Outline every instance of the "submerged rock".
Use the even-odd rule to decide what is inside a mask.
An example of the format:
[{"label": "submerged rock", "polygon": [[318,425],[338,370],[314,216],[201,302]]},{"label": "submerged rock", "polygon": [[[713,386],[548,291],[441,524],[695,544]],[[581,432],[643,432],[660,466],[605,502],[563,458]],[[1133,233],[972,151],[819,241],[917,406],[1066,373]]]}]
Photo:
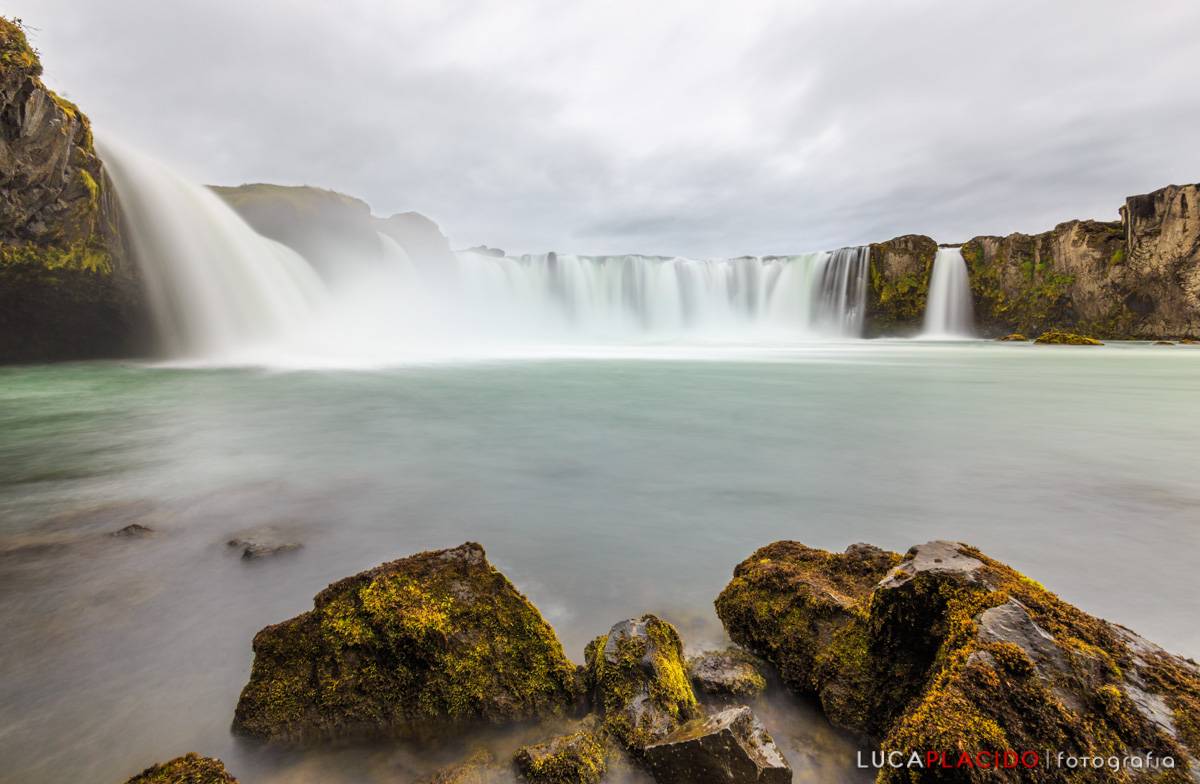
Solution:
[{"label": "submerged rock", "polygon": [[127,780],[126,784],[237,784],[237,779],[227,773],[222,762],[218,759],[202,757],[195,753],[190,753],[167,762],[154,765],[141,773]]},{"label": "submerged rock", "polygon": [[662,740],[648,745],[645,750],[647,763],[658,784],[692,784],[699,781],[708,784],[789,784],[792,780],[792,769],[773,741],[766,729],[748,707],[742,706],[729,709],[705,718],[693,720]]},{"label": "submerged rock", "polygon": [[145,538],[153,534],[153,529],[135,523],[126,526],[118,530],[111,533],[110,536],[119,537]]},{"label": "submerged rock", "polygon": [[255,738],[295,742],[324,739],[428,735],[456,722],[496,722],[561,713],[574,704],[579,694],[576,669],[566,658],[553,630],[532,604],[487,562],[483,548],[473,542],[453,549],[420,553],[334,583],[315,597],[313,610],[258,632],[253,643],[255,654],[250,680],[242,692],[233,721],[234,733]]},{"label": "submerged rock", "polygon": [[688,720],[699,716],[701,711],[689,682],[680,639],[674,626],[648,613],[641,618],[623,621],[613,626],[608,634],[589,643],[585,651],[587,683],[604,715],[603,727],[636,757],[648,743],[666,736]]},{"label": "submerged rock", "polygon": [[463,762],[453,766],[442,769],[432,777],[422,780],[419,784],[491,784],[499,778],[503,772],[490,752],[485,749],[480,749],[472,754]]},{"label": "submerged rock", "polygon": [[604,746],[599,736],[590,730],[582,729],[577,732],[541,744],[521,748],[513,758],[514,765],[524,780],[534,784],[598,784],[606,773],[605,754]]},{"label": "submerged rock", "polygon": [[1176,345],[1172,342],[1163,340],[1160,340],[1153,343],[1152,345],[1159,346],[1171,346]]},{"label": "submerged rock", "polygon": [[298,542],[284,541],[258,541],[251,539],[234,538],[226,543],[229,547],[235,549],[242,549],[242,560],[255,560],[287,552],[291,552],[303,548],[303,544]]},{"label": "submerged rock", "polygon": [[[884,752],[945,752],[952,760],[1003,749],[1063,752],[1074,757],[1171,760],[1174,768],[1160,767],[1158,773],[1196,771],[1200,739],[1200,667],[1162,650],[1122,628],[1081,612],[1031,580],[973,548],[954,542],[932,542],[912,548],[904,557],[879,551],[855,568],[850,555],[833,555],[792,542],[779,542],[762,549],[738,566],[733,580],[717,600],[717,610],[732,640],[756,650],[783,670],[786,683],[799,691],[817,694],[833,722],[879,738]],[[973,766],[943,770],[883,768],[878,781],[981,781]],[[1040,770],[1047,782],[1075,781],[1080,771],[1055,765]],[[996,771],[987,780],[1020,781],[1018,770]],[[895,564],[882,575],[879,569],[890,560]]]},{"label": "submerged rock", "polygon": [[1051,332],[1043,332],[1033,343],[1043,345],[1103,345],[1101,342],[1089,337],[1063,332]]},{"label": "submerged rock", "polygon": [[766,682],[759,670],[757,657],[741,649],[730,648],[722,651],[711,651],[703,653],[689,660],[690,676],[695,687],[707,694],[721,696],[753,697],[762,693],[766,687]]},{"label": "submerged rock", "polygon": [[994,338],[994,342],[1026,342],[1030,339],[1021,334],[1016,333]]}]

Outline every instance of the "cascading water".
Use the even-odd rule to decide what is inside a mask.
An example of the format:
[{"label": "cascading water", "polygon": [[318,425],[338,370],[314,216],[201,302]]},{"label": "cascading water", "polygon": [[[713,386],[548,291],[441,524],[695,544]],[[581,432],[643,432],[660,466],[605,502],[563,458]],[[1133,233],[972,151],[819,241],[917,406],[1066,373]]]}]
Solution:
[{"label": "cascading water", "polygon": [[324,284],[303,256],[256,233],[215,194],[117,142],[105,138],[98,146],[116,188],[166,348],[172,356],[240,362],[390,362],[503,351],[507,346],[559,344],[770,342],[854,338],[861,336],[869,253],[865,246],[797,255],[698,260],[683,257],[542,255],[499,257],[466,251],[455,254],[453,275],[413,264],[395,239],[379,234],[379,254],[364,258],[362,247],[347,248]]},{"label": "cascading water", "polygon": [[141,266],[142,274],[164,350],[174,357],[214,357],[289,333],[311,318],[322,291],[322,284],[308,263],[294,251],[253,231],[237,214],[209,189],[193,184],[164,165],[116,141],[98,136],[95,143],[117,192],[125,224]]},{"label": "cascading water", "polygon": [[933,265],[921,338],[934,339],[961,339],[974,337],[972,300],[967,266],[960,248],[942,248],[937,251]]}]

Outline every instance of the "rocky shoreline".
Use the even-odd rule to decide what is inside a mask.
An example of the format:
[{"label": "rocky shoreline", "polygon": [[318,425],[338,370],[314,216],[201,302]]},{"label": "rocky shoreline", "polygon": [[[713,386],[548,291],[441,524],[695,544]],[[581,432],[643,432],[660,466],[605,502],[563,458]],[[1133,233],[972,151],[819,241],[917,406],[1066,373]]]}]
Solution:
[{"label": "rocky shoreline", "polygon": [[[429,784],[519,779],[534,784],[597,784],[615,771],[639,768],[659,782],[789,782],[793,771],[764,724],[745,703],[772,683],[818,700],[829,720],[862,738],[863,752],[846,766],[879,760],[877,782],[974,781],[1200,781],[1200,666],[1151,644],[1128,629],[1085,614],[1014,570],[961,543],[937,541],[915,546],[903,555],[860,543],[836,554],[784,540],[761,548],[740,564],[714,606],[736,648],[685,659],[678,630],[653,614],[620,621],[586,647],[584,666],[573,666],[538,609],[492,566],[478,543],[413,555],[339,581],[317,595],[313,610],[262,630],[254,639],[255,664],[234,713],[232,732],[255,742],[290,747],[437,738],[485,727],[522,723],[559,728],[540,742],[514,749],[506,760],[478,750],[426,780]],[[191,754],[148,769],[127,784],[202,784],[235,781],[219,762]]]}]

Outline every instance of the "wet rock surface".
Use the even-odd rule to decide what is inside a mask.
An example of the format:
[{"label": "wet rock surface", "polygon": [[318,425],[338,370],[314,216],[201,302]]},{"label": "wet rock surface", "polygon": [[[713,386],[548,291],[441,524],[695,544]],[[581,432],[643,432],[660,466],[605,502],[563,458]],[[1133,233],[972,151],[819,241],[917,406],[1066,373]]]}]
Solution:
[{"label": "wet rock surface", "polygon": [[474,724],[494,723],[559,714],[573,706],[579,695],[576,669],[566,658],[553,631],[533,605],[487,562],[483,548],[473,542],[452,549],[420,553],[334,583],[315,597],[313,610],[259,632],[253,643],[255,654],[250,680],[242,692],[233,721],[234,733],[259,739],[292,742],[351,739],[379,736],[427,737]]},{"label": "wet rock surface", "polygon": [[464,762],[444,768],[432,776],[421,780],[418,784],[492,784],[503,779],[504,770],[496,761],[491,753],[483,748],[471,754]]},{"label": "wet rock surface", "polygon": [[646,744],[666,736],[686,721],[700,715],[701,710],[690,685],[680,639],[673,626],[650,613],[638,619],[629,619],[615,624],[606,635],[595,640],[587,646],[585,680],[603,717],[603,727],[637,758]]},{"label": "wet rock surface", "polygon": [[696,781],[717,784],[786,784],[792,781],[792,770],[763,725],[748,707],[742,706],[729,709],[705,718],[693,720],[665,738],[647,746],[645,752],[647,764],[659,784],[691,784]]},{"label": "wet rock surface", "polygon": [[760,661],[747,651],[731,648],[723,651],[709,651],[689,659],[690,677],[695,688],[708,695],[719,696],[752,697],[761,694],[767,686],[759,667]]}]

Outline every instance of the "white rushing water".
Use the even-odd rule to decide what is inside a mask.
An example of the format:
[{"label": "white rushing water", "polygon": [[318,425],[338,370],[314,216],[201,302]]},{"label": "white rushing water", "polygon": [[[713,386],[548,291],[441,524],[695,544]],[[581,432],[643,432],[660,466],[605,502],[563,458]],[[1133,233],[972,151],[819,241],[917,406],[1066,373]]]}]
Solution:
[{"label": "white rushing water", "polygon": [[931,275],[926,309],[921,337],[933,339],[965,339],[974,337],[972,302],[968,270],[960,248],[940,248],[936,254]]},{"label": "white rushing water", "polygon": [[192,183],[161,163],[117,141],[98,137],[96,144],[118,194],[126,229],[136,252],[164,351],[176,357],[212,357],[276,338],[298,328],[312,318],[322,293],[322,284],[310,265],[290,248],[257,234],[211,190]]},{"label": "white rushing water", "polygon": [[143,271],[166,354],[174,358],[237,363],[372,364],[482,353],[492,355],[525,346],[651,343],[749,343],[847,339],[861,337],[869,255],[866,246],[785,256],[702,259],[635,255],[587,256],[551,253],[506,258],[466,251],[455,254],[451,271],[413,263],[395,239],[379,234],[380,254],[364,260],[362,248],[347,248],[336,269],[321,282],[310,263],[289,248],[259,235],[212,191],[188,181],[162,164],[107,138],[99,147],[116,188]]}]

